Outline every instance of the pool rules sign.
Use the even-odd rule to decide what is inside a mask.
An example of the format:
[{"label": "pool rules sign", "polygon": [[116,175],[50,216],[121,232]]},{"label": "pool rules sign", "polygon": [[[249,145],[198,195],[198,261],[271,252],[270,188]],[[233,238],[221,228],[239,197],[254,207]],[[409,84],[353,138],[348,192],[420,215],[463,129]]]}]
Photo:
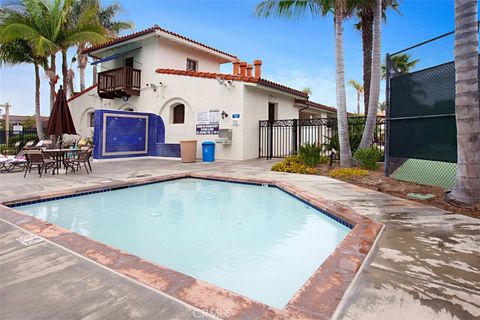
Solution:
[{"label": "pool rules sign", "polygon": [[216,109],[207,110],[199,111],[197,115],[196,134],[199,135],[217,135],[219,131],[219,127],[220,111]]}]

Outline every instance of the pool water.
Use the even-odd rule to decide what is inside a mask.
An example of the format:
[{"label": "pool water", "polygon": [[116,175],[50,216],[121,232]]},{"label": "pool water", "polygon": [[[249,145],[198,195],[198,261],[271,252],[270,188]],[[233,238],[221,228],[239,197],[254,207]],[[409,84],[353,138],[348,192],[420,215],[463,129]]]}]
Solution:
[{"label": "pool water", "polygon": [[16,207],[20,211],[167,267],[278,308],[284,307],[287,303],[344,238],[350,229],[275,187],[270,187],[188,178],[69,198]]}]

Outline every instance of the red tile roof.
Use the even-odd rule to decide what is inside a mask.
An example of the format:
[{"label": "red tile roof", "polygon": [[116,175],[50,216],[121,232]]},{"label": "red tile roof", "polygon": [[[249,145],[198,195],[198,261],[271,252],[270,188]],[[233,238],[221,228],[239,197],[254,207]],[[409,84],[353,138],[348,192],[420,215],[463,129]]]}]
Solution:
[{"label": "red tile roof", "polygon": [[95,84],[91,86],[82,91],[75,94],[69,98],[67,99],[67,103],[73,100],[87,92],[97,87],[97,84]]},{"label": "red tile roof", "polygon": [[302,104],[316,108],[326,110],[326,111],[337,112],[337,109],[333,107],[327,106],[322,104],[307,100],[296,99],[295,102],[295,103]]},{"label": "red tile roof", "polygon": [[236,56],[230,54],[220,50],[214,48],[199,42],[186,37],[174,32],[161,28],[157,25],[153,26],[153,27],[127,35],[118,37],[99,45],[93,46],[87,48],[82,52],[89,53],[97,50],[103,48],[126,41],[132,39],[142,36],[147,34],[156,32],[157,30],[166,33],[175,37],[203,47],[217,52],[224,55],[228,56],[235,60]]},{"label": "red tile roof", "polygon": [[217,73],[207,72],[200,72],[183,70],[169,69],[157,69],[156,72],[163,74],[180,75],[187,76],[205,78],[211,78],[213,79],[218,77],[225,80],[232,80],[253,83],[255,83],[275,89],[283,91],[300,96],[308,100],[308,95],[301,91],[271,81],[266,79],[236,75],[228,74]]}]

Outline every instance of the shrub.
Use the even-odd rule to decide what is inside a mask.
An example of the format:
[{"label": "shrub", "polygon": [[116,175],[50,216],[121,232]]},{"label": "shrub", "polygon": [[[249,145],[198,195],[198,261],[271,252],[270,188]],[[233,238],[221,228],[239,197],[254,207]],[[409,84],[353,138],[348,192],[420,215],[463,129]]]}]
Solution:
[{"label": "shrub", "polygon": [[299,156],[291,156],[284,159],[284,160],[273,165],[271,169],[272,171],[283,172],[295,173],[304,174],[317,174],[318,172],[316,169],[309,167],[303,163]]},{"label": "shrub", "polygon": [[321,156],[320,154],[322,150],[321,146],[320,146],[315,143],[309,143],[307,142],[299,147],[298,154],[299,158],[303,161],[304,164],[310,167],[314,167],[321,163]]},{"label": "shrub", "polygon": [[379,168],[378,161],[381,160],[382,155],[383,155],[382,151],[376,148],[372,147],[368,148],[365,148],[359,149],[355,152],[353,157],[357,160],[360,167],[364,169],[371,170],[376,170]]},{"label": "shrub", "polygon": [[338,169],[331,170],[329,174],[331,177],[343,180],[352,180],[353,178],[362,177],[368,176],[368,171],[366,170],[361,169],[357,168],[338,168]]},{"label": "shrub", "polygon": [[[349,142],[352,152],[355,152],[358,148],[360,144],[362,138],[363,132],[363,126],[359,125],[351,125],[348,130],[349,134]],[[336,129],[334,135],[330,137],[328,136],[324,136],[328,142],[324,144],[325,149],[328,151],[336,150],[338,154],[340,151],[338,131]]]}]

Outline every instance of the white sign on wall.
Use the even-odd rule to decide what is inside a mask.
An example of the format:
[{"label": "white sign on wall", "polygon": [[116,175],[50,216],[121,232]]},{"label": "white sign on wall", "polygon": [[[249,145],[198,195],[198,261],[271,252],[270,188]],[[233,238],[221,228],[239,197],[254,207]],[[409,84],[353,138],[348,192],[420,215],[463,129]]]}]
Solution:
[{"label": "white sign on wall", "polygon": [[220,117],[220,111],[217,109],[210,109],[208,110],[202,110],[198,112],[197,117],[197,123],[200,124],[212,124],[219,123]]},{"label": "white sign on wall", "polygon": [[233,114],[232,115],[232,126],[240,126],[240,119],[241,117],[239,113],[235,113]]}]

